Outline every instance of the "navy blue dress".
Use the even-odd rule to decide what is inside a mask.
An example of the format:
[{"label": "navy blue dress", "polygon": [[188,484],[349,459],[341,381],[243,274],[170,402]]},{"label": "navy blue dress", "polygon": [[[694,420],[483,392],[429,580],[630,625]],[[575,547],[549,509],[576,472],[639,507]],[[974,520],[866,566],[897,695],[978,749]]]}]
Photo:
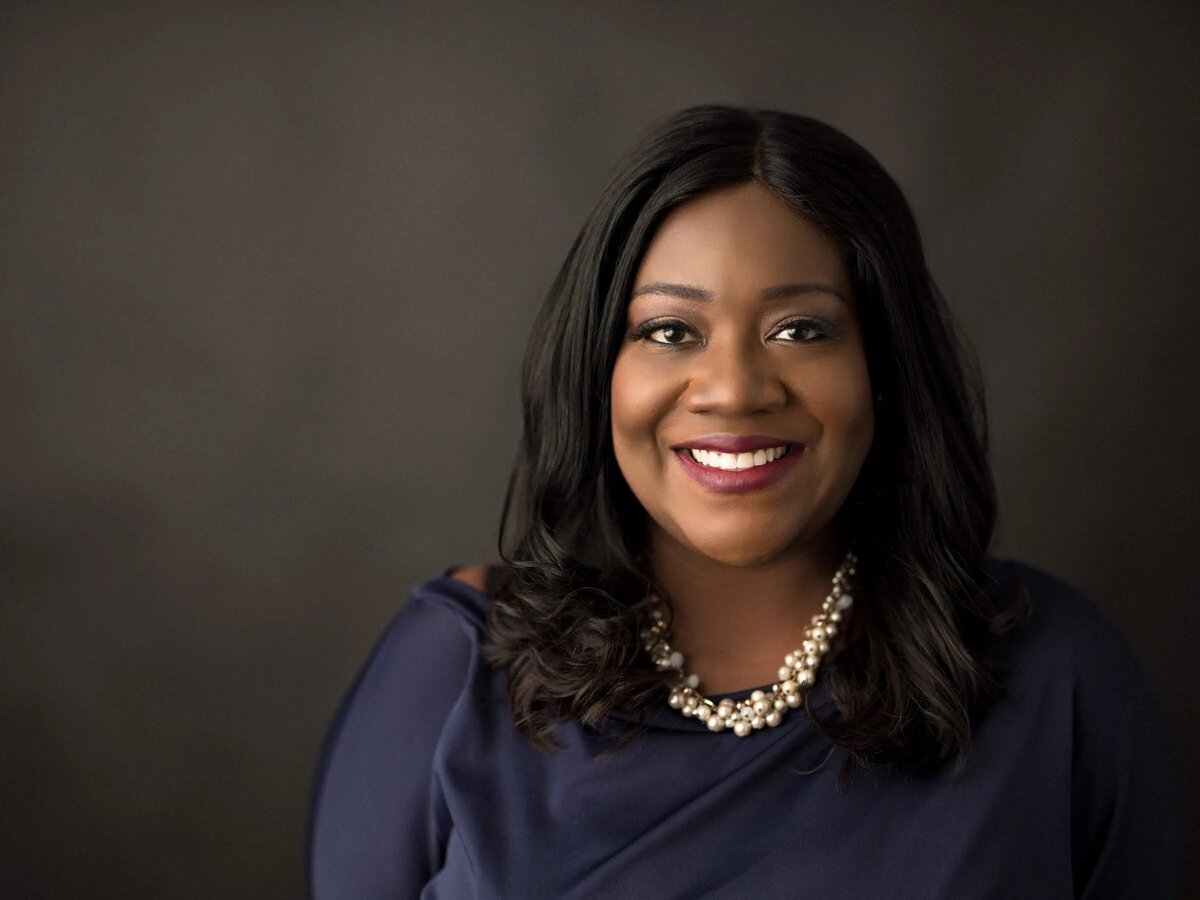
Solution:
[{"label": "navy blue dress", "polygon": [[[1177,776],[1163,721],[1140,668],[1119,631],[1089,600],[1063,582],[1019,562],[994,559],[992,590],[1001,600],[1023,576],[1035,608],[1029,623],[996,643],[992,656],[1010,668],[1007,693],[975,730],[970,768],[958,783],[948,781],[949,766],[923,777],[860,773],[843,792],[834,783],[844,752],[816,734],[802,709],[744,739],[717,733],[661,704],[643,738],[605,762],[592,761],[612,736],[567,721],[555,733],[566,749],[547,757],[526,744],[511,726],[504,674],[490,669],[478,655],[487,603],[485,595],[443,573],[418,585],[383,634],[343,702],[329,730],[314,785],[308,852],[310,886],[317,900],[396,898],[555,898],[911,898],[1166,898],[1180,895],[1181,828]],[[813,701],[831,703],[819,678]]]}]

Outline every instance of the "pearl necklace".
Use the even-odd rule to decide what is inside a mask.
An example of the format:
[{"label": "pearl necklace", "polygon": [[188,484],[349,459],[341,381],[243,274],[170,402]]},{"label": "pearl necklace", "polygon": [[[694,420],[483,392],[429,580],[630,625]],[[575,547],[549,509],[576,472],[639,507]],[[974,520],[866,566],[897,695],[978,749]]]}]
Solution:
[{"label": "pearl necklace", "polygon": [[849,550],[845,559],[834,574],[830,592],[806,629],[802,647],[786,655],[778,673],[780,680],[767,691],[756,690],[745,700],[721,699],[717,704],[699,693],[700,679],[696,674],[686,674],[684,654],[671,648],[662,598],[651,591],[650,626],[640,632],[645,648],[660,671],[676,670],[677,675],[671,683],[668,705],[687,717],[694,717],[705,723],[711,732],[731,731],[739,737],[745,737],[755,730],[778,726],[786,712],[803,705],[803,697],[815,682],[817,669],[853,600],[849,588],[858,558]]}]

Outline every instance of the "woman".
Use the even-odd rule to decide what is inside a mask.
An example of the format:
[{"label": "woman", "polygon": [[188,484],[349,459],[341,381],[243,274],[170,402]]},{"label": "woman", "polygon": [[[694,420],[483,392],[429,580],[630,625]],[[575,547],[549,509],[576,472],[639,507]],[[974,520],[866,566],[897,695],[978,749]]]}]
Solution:
[{"label": "woman", "polygon": [[316,897],[948,897],[1160,897],[1177,893],[1179,840],[1172,766],[1161,719],[1134,657],[1112,624],[1070,586],[1024,564],[988,556],[996,514],[983,397],[926,267],[915,221],[897,185],[868,153],[841,133],[808,117],[705,105],[660,122],[622,162],[578,236],[535,322],[523,369],[524,429],[500,528],[501,566],[451,567],[416,587],[375,648],[329,731],[313,797],[309,870]]}]

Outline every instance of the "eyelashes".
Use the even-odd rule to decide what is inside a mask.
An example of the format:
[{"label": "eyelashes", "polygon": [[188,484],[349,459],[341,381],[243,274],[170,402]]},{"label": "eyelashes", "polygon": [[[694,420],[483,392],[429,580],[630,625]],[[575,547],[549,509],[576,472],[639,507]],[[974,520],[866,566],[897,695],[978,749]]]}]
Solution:
[{"label": "eyelashes", "polygon": [[[826,321],[809,317],[803,317],[787,321],[776,328],[772,335],[778,335],[792,331],[797,337],[784,340],[784,343],[807,344],[821,343],[838,337],[839,333],[835,326]],[[650,321],[635,329],[630,336],[633,341],[641,340],[653,345],[671,348],[680,348],[688,346],[695,342],[678,340],[658,340],[650,336],[658,332],[666,332],[680,335],[695,334],[694,329],[678,319],[667,318]],[[806,338],[799,335],[813,335]]]}]

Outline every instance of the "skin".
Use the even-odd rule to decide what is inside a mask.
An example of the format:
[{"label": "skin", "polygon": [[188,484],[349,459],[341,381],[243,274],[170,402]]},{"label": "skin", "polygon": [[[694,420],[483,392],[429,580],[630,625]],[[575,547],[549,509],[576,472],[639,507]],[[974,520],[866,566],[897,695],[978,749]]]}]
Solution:
[{"label": "skin", "polygon": [[[685,653],[688,671],[700,675],[702,693],[725,693],[773,683],[784,656],[801,643],[804,628],[825,597],[848,545],[832,523],[858,476],[875,435],[872,393],[850,277],[834,243],[815,225],[756,181],[710,192],[673,210],[652,238],[638,270],[628,306],[626,329],[611,381],[613,447],[620,470],[649,517],[647,550],[656,580],[675,612],[673,646]],[[687,476],[672,446],[715,433],[770,435],[805,444],[804,453],[781,482],[747,494],[709,492]],[[824,286],[768,302],[759,297],[762,290],[789,283]],[[653,286],[665,283],[701,288],[713,296],[706,302],[685,299]],[[802,322],[788,330],[780,327],[804,316],[829,322]],[[653,321],[657,330],[638,338],[637,329]]]}]

